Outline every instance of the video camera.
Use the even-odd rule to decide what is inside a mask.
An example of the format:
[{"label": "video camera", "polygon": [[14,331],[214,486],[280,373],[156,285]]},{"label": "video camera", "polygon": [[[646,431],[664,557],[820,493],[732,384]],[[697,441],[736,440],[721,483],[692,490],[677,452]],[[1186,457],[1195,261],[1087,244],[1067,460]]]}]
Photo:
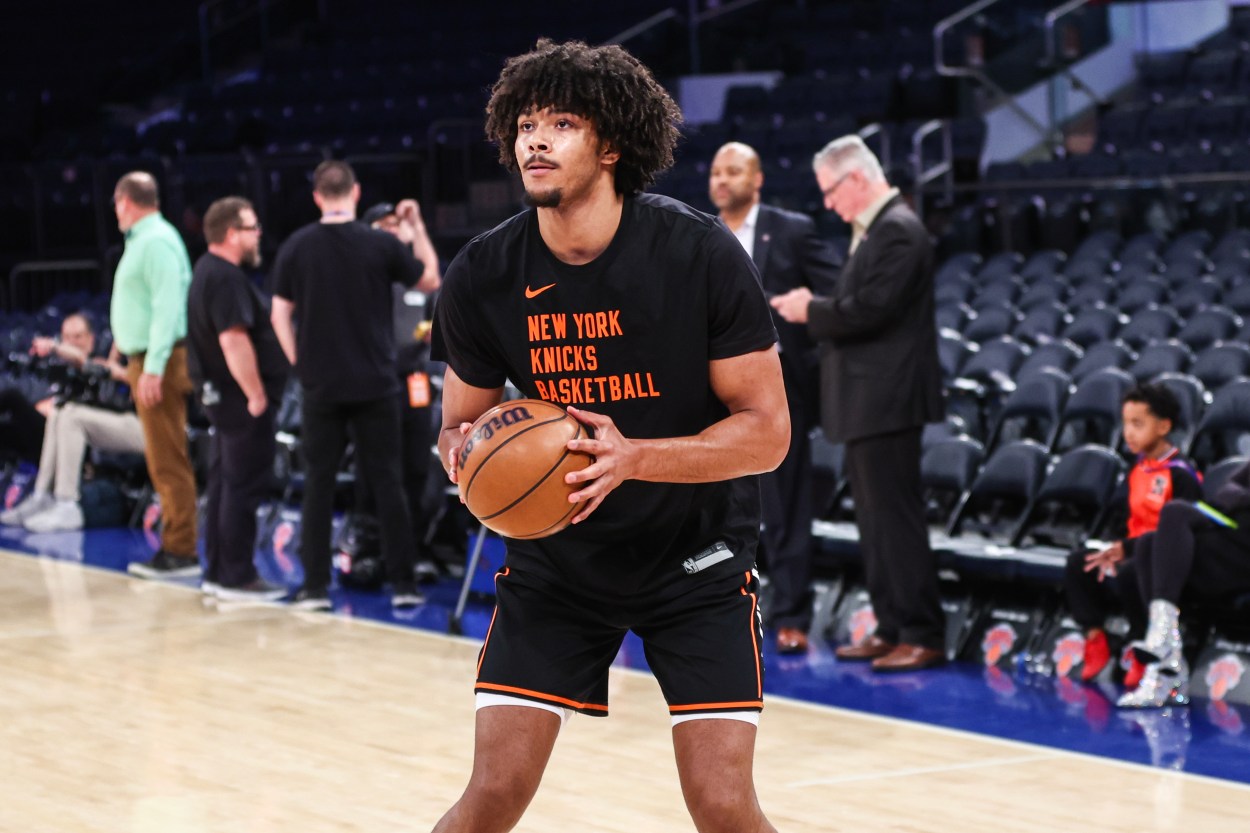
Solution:
[{"label": "video camera", "polygon": [[35,359],[35,365],[43,364],[46,377],[53,388],[53,394],[57,406],[70,402],[121,412],[131,410],[131,398],[128,386],[114,380],[107,366],[90,360],[80,368],[51,356],[44,359]]}]

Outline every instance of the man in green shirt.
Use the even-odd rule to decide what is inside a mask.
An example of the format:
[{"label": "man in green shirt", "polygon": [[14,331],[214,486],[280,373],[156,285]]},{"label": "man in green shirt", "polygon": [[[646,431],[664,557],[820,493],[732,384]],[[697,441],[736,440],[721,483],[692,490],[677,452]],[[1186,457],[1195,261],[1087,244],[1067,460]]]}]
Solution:
[{"label": "man in green shirt", "polygon": [[186,357],[187,297],[192,272],[188,254],[178,231],[160,215],[157,182],[148,172],[129,172],[118,181],[113,198],[118,224],[125,237],[125,248],[115,274],[110,316],[115,350],[127,356],[127,372],[143,431],[148,472],[162,504],[162,546],[150,561],[130,563],[129,572],[147,578],[198,575],[200,566],[196,554],[196,490],[186,442],[186,398],[192,389]]}]

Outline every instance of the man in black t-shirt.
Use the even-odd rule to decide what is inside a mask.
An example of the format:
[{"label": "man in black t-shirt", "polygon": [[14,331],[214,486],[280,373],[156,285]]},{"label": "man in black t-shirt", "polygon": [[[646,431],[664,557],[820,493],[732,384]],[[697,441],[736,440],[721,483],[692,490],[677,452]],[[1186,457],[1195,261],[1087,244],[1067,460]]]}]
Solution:
[{"label": "man in black t-shirt", "polygon": [[251,203],[233,195],[216,201],[207,209],[202,223],[209,250],[195,264],[188,294],[188,369],[200,401],[214,429],[210,444],[205,531],[206,568],[202,585],[206,593],[224,600],[277,599],[287,594],[285,588],[267,583],[255,572],[254,557],[257,508],[272,485],[272,469],[275,451],[274,420],[290,368],[269,322],[265,301],[239,265],[259,266],[261,229]]},{"label": "man in black t-shirt", "polygon": [[541,540],[507,540],[506,565],[496,578],[496,611],[478,665],[476,754],[471,783],[435,830],[507,831],[518,821],[536,790],[563,720],[571,713],[607,714],[607,671],[628,629],[638,633],[668,703],[683,794],[699,829],[773,830],[758,805],[750,771],[763,688],[755,557],[760,521],[759,473],[776,467],[787,450],[789,423],[773,324],[756,271],[740,245],[715,219],[668,198],[639,194],[671,161],[681,112],[646,69],[620,47],[541,41],[534,51],[508,61],[488,104],[487,134],[499,144],[501,163],[520,172],[531,209],[470,242],[450,265],[435,316],[433,358],[447,360],[439,456],[453,478],[463,434],[475,418],[500,401],[507,380],[528,396],[558,402],[594,431],[594,439],[573,440],[568,448],[595,456],[594,463],[565,479],[576,486],[572,527]]},{"label": "man in black t-shirt", "polygon": [[[397,348],[396,367],[401,388],[400,401],[401,422],[399,447],[404,485],[413,526],[417,575],[433,580],[438,577],[438,569],[423,551],[424,536],[432,515],[425,498],[432,467],[431,449],[436,433],[432,412],[434,392],[430,383],[428,364],[430,323],[428,317],[430,294],[437,291],[441,283],[439,260],[415,199],[404,199],[397,204],[379,203],[366,210],[361,220],[373,228],[389,233],[411,248],[424,267],[421,278],[415,287],[393,285],[394,329]],[[357,477],[356,510],[352,517],[347,546],[353,549],[352,570],[356,570],[361,552],[370,553],[377,540],[377,506],[372,486],[365,477]],[[372,572],[367,564],[364,571],[366,576]]]},{"label": "man in black t-shirt", "polygon": [[391,285],[416,286],[424,268],[412,251],[393,236],[355,221],[361,191],[351,166],[341,161],[326,161],[313,174],[313,198],[322,212],[322,220],[295,231],[279,250],[274,269],[273,326],[285,353],[294,366],[303,390],[302,449],[306,472],[302,514],[301,550],[305,579],[292,604],[307,610],[330,610],[330,537],[336,471],[344,454],[349,427],[355,440],[357,470],[367,478],[377,497],[383,550],[394,608],[410,608],[420,603],[413,576],[414,542],[399,463],[400,387],[397,376]]}]

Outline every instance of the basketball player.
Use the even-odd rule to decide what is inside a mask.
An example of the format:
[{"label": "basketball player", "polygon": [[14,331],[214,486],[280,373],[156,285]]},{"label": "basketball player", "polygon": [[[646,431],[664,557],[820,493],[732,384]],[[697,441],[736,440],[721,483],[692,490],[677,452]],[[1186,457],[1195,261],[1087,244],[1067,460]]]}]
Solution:
[{"label": "basketball player", "polygon": [[754,560],[760,522],[758,474],[775,468],[787,452],[789,423],[774,329],[755,268],[739,243],[718,221],[671,199],[639,193],[670,165],[681,112],[644,66],[619,47],[539,41],[534,51],[507,61],[488,104],[486,129],[507,169],[519,170],[531,208],[468,243],[448,269],[434,324],[434,356],[448,361],[439,457],[452,473],[467,424],[499,402],[508,379],[527,395],[560,403],[593,430],[594,438],[570,441],[569,449],[594,455],[595,463],[565,479],[578,487],[569,500],[579,505],[570,528],[544,540],[508,542],[508,554],[496,581],[497,607],[478,665],[475,763],[466,792],[436,826],[437,831],[509,831],[535,794],[561,725],[575,712],[603,716],[608,712],[608,669],[628,629],[638,633],[667,702],[683,796],[699,830],[773,831],[756,799],[751,766],[762,695],[761,639]]}]

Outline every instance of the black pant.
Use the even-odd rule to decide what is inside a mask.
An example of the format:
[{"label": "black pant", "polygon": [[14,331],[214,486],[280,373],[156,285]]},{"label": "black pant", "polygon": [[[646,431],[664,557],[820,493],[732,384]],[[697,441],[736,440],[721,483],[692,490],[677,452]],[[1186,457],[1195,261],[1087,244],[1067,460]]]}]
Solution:
[{"label": "black pant", "polygon": [[[273,488],[273,465],[275,450],[274,420],[282,398],[270,394],[268,410],[256,419],[246,414],[246,402],[233,402],[204,408],[215,429],[210,444],[206,495],[205,544],[207,567],[204,579],[228,587],[242,587],[257,578],[254,562],[257,508]],[[228,407],[233,413],[222,413]]]},{"label": "black pant", "polygon": [[915,645],[940,650],[945,647],[945,621],[939,594],[936,559],[929,544],[920,476],[921,428],[916,428],[849,441],[845,445],[845,465],[855,505],[861,552],[869,592],[878,623],[876,634],[887,642]]},{"label": "black pant", "polygon": [[11,387],[0,390],[0,454],[10,454],[20,459],[38,464],[40,457],[46,420],[19,389]]},{"label": "black pant", "polygon": [[1138,569],[1138,586],[1144,603],[1161,598],[1179,606],[1182,594],[1191,593],[1209,599],[1250,591],[1250,532],[1244,518],[1238,531],[1217,525],[1188,501],[1170,501],[1161,511],[1157,531],[1140,537],[1136,550]]},{"label": "black pant", "polygon": [[[400,396],[400,452],[403,482],[413,529],[414,556],[422,548],[428,512],[423,503],[432,457],[431,449],[435,434],[431,407],[414,408],[409,405],[406,397]],[[375,519],[378,514],[376,492],[368,477],[357,468],[357,507],[362,515]]]},{"label": "black pant", "polygon": [[[1131,556],[1120,562],[1115,576],[1108,576],[1098,581],[1098,571],[1084,572],[1085,559],[1090,550],[1079,549],[1069,555],[1065,566],[1064,587],[1066,600],[1073,619],[1084,629],[1102,628],[1109,613],[1114,610],[1122,610],[1130,624],[1129,638],[1136,638],[1143,635],[1146,621],[1145,608],[1138,592],[1136,558]],[[1136,541],[1125,545],[1132,551],[1136,545]]]},{"label": "black pant", "polygon": [[356,402],[327,402],[305,399],[303,404],[302,445],[306,476],[303,500],[301,547],[306,589],[319,591],[329,587],[331,566],[330,539],[336,473],[346,446],[349,425],[356,443],[357,471],[370,482],[376,496],[382,546],[389,582],[405,586],[413,581],[414,542],[407,500],[400,472],[399,446],[400,418],[398,396],[388,396],[379,399]]},{"label": "black pant", "polygon": [[762,505],[761,560],[773,587],[769,619],[773,627],[793,627],[805,630],[810,626],[812,599],[812,522],[813,518],[812,473],[807,407],[787,375],[787,388],[791,425],[790,446],[786,457],[776,470],[760,477]]}]

